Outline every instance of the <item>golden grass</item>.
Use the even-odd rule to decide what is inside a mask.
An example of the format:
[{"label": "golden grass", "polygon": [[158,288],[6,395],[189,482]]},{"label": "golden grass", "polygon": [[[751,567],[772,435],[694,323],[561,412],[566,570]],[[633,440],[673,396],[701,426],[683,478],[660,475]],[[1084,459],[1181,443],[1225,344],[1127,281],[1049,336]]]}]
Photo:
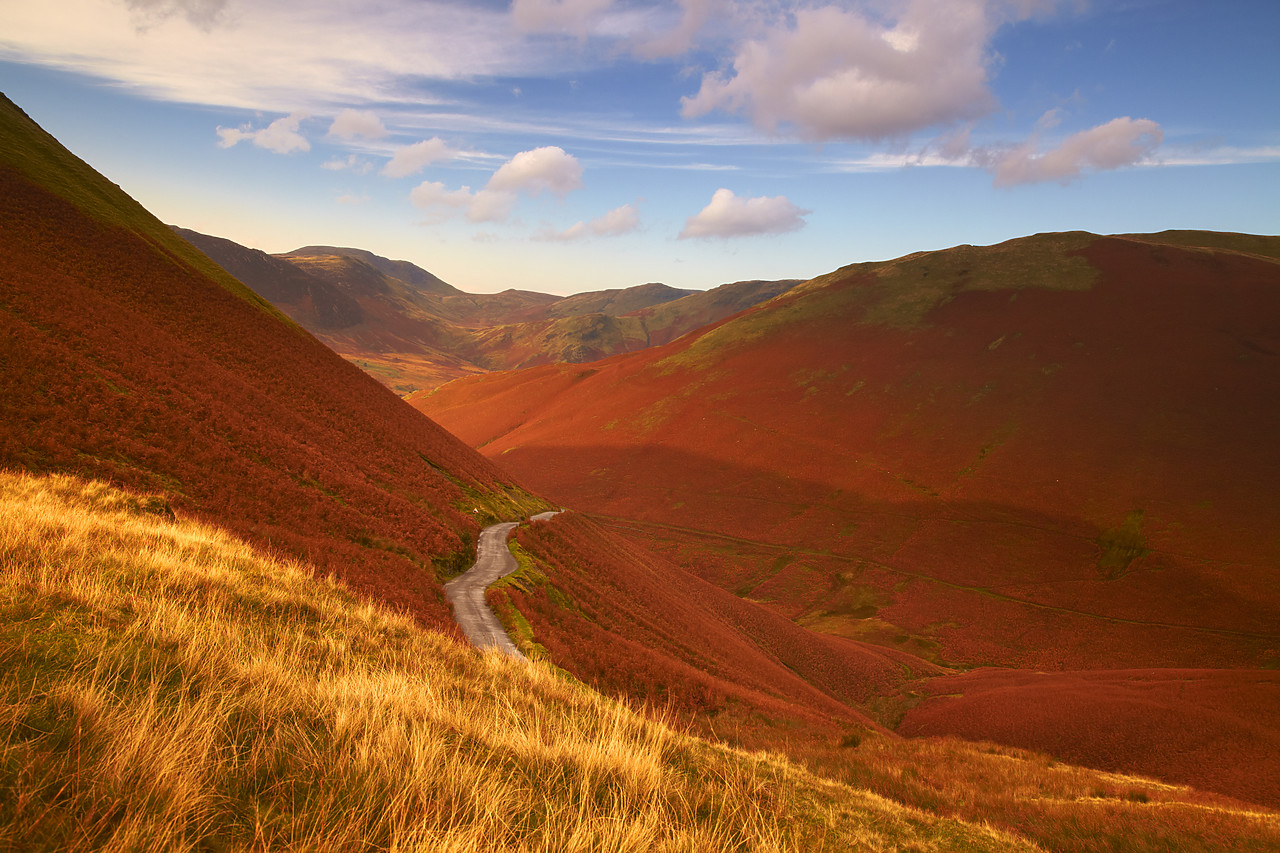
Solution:
[{"label": "golden grass", "polygon": [[66,477],[37,478],[0,472],[0,850],[395,850],[400,851],[1033,850],[1037,847],[980,823],[929,815],[846,785],[821,779],[780,758],[714,746],[643,718],[540,665],[524,665],[481,653],[356,599],[335,584],[314,580],[304,566],[270,559],[215,529],[163,517],[164,505]]}]

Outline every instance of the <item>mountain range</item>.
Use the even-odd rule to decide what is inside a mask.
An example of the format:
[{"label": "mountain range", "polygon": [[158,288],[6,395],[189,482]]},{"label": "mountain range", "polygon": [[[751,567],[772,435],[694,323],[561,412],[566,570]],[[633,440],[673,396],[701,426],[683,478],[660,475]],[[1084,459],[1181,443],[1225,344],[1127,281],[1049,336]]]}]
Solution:
[{"label": "mountain range", "polygon": [[468,294],[409,262],[390,260],[361,249],[313,246],[274,256],[222,239],[176,227],[177,233],[337,352],[348,358],[403,396],[431,390],[449,380],[471,374],[561,362],[580,363],[660,344],[782,293],[799,281],[747,281],[721,285],[708,291],[680,290],[656,283],[562,297],[513,289],[494,294]]}]

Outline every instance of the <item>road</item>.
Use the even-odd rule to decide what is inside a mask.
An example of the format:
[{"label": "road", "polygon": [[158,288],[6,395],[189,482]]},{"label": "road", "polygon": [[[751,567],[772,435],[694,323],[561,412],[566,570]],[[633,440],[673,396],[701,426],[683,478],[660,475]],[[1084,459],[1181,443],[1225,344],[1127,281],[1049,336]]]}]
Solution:
[{"label": "road", "polygon": [[[526,660],[524,656],[514,645],[496,616],[486,603],[485,590],[490,584],[516,570],[519,566],[507,545],[507,538],[520,522],[504,522],[483,528],[478,542],[476,563],[464,573],[443,585],[446,596],[453,608],[455,619],[468,639],[479,649],[495,648],[509,656]],[[531,521],[545,520],[558,513],[551,511],[531,516]]]}]

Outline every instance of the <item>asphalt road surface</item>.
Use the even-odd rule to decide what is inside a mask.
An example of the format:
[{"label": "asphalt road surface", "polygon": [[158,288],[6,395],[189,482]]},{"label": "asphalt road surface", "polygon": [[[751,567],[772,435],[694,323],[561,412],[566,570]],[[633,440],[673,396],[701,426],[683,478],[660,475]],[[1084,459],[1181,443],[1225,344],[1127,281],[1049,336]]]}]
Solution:
[{"label": "asphalt road surface", "polygon": [[[469,640],[479,649],[495,648],[509,656],[525,660],[525,656],[514,645],[495,614],[487,605],[485,598],[485,588],[500,578],[516,571],[518,565],[507,545],[507,537],[520,522],[505,522],[486,527],[481,533],[477,548],[477,561],[469,570],[444,585],[446,596],[453,608],[455,619]],[[531,521],[546,520],[557,512],[545,512],[531,517]]]}]

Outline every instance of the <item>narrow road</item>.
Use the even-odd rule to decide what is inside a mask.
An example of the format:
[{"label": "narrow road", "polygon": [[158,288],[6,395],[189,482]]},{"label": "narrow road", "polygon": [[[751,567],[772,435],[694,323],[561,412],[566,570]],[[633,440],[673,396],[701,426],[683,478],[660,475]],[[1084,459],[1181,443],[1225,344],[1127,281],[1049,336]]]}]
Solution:
[{"label": "narrow road", "polygon": [[[507,545],[507,537],[520,522],[504,522],[484,528],[478,542],[476,563],[464,573],[443,585],[446,596],[453,608],[455,619],[471,643],[481,649],[494,647],[508,656],[526,660],[524,656],[514,645],[496,616],[486,603],[485,589],[497,580],[517,570],[518,564]],[[557,514],[553,511],[541,513],[531,517],[531,521],[545,520]]]}]

